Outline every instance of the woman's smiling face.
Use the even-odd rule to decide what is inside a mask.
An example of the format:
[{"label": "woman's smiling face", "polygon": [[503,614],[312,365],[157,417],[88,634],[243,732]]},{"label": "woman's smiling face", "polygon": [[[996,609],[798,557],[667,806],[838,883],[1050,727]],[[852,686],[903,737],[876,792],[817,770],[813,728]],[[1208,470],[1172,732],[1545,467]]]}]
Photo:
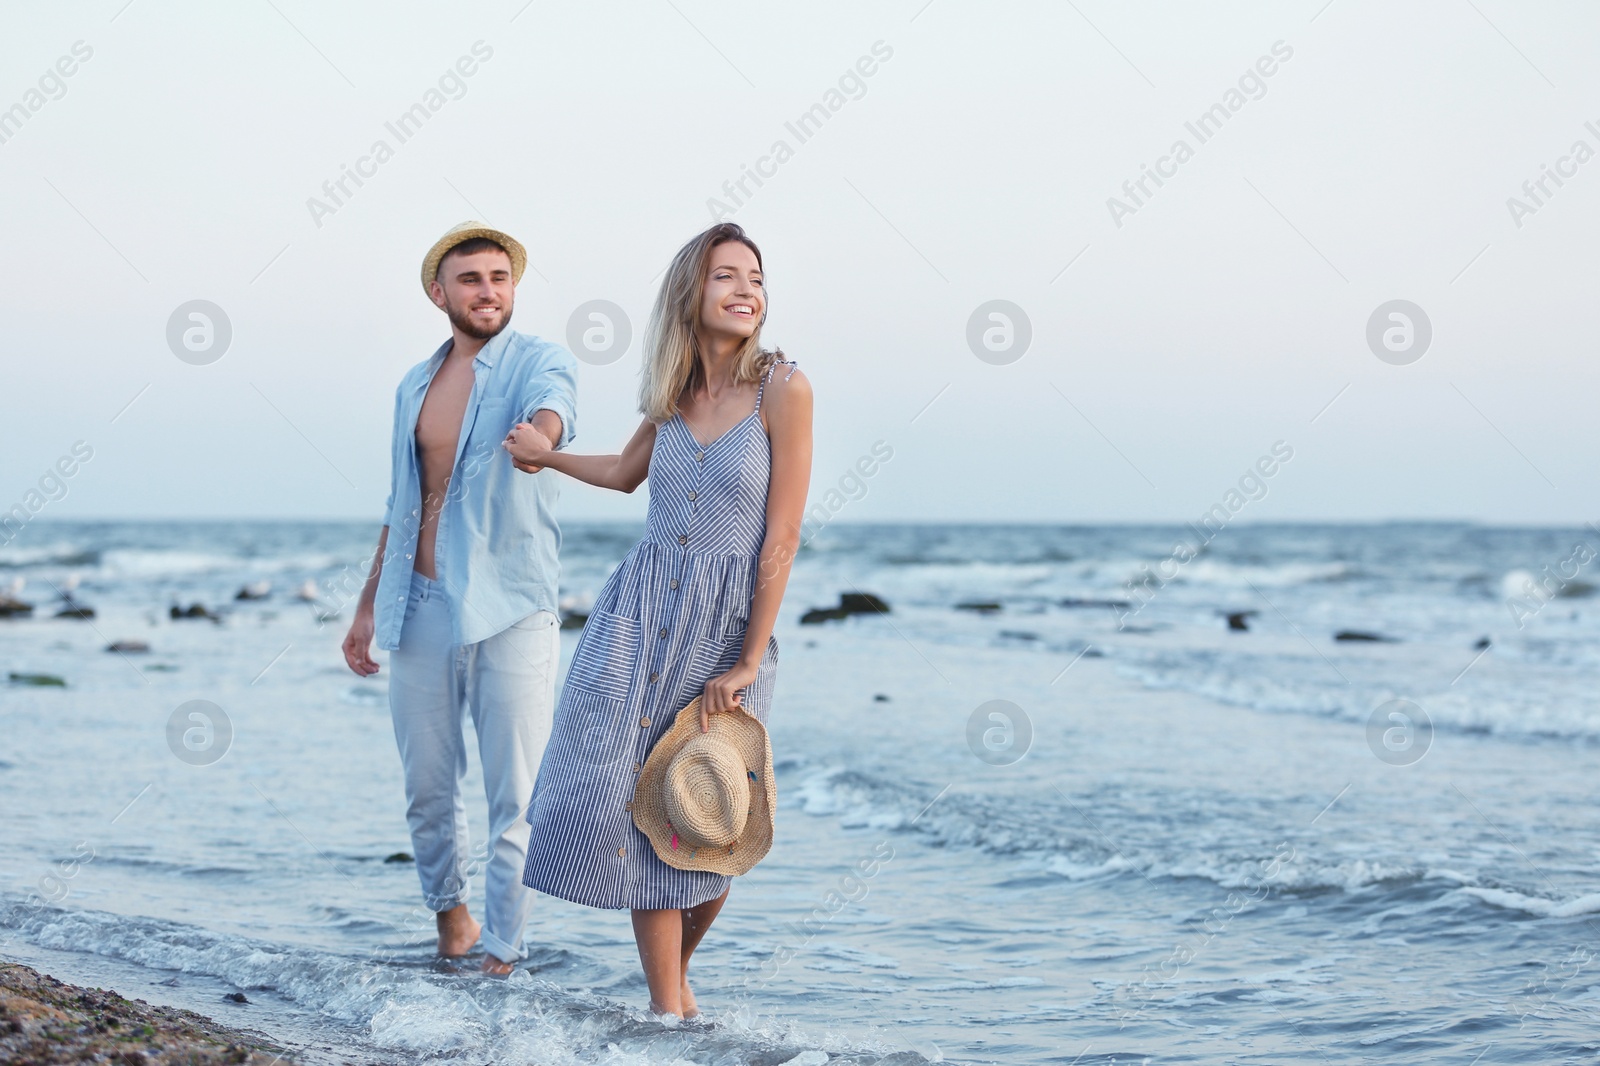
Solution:
[{"label": "woman's smiling face", "polygon": [[700,311],[700,328],[704,333],[745,339],[753,335],[760,326],[765,310],[765,297],[761,269],[754,251],[738,241],[726,241],[713,247],[710,253]]}]

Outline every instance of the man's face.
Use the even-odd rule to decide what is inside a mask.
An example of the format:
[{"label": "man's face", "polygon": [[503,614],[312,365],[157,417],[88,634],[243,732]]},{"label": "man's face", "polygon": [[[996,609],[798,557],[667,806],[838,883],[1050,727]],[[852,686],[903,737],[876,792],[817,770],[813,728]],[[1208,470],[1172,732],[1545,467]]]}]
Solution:
[{"label": "man's face", "polygon": [[447,253],[429,290],[433,301],[446,312],[452,324],[464,334],[479,339],[490,339],[506,327],[512,316],[515,291],[509,256],[498,248],[467,254]]}]

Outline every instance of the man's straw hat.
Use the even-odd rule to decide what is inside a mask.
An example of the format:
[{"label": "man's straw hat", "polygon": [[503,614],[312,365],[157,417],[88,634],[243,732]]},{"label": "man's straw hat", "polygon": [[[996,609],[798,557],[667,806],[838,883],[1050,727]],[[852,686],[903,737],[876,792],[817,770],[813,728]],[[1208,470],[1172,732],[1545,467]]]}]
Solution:
[{"label": "man's straw hat", "polygon": [[423,261],[421,273],[423,289],[431,295],[430,285],[436,278],[441,260],[457,245],[474,238],[486,238],[502,246],[510,258],[513,283],[519,283],[528,261],[526,251],[522,244],[503,232],[470,219],[453,227],[431,247]]},{"label": "man's straw hat", "polygon": [[633,802],[633,819],[663,861],[674,868],[734,875],[746,873],[769,852],[773,840],[776,791],[770,742],[764,726],[745,710],[710,715],[708,733],[700,733],[700,696],[679,712],[671,728],[657,741],[639,775]]}]

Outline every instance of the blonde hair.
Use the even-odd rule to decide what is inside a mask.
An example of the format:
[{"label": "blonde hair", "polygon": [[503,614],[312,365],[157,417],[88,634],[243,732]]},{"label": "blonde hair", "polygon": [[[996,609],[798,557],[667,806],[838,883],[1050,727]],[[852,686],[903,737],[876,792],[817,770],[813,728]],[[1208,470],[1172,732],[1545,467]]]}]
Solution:
[{"label": "blonde hair", "polygon": [[[761,251],[738,224],[722,221],[694,237],[679,250],[669,267],[655,301],[647,332],[639,395],[639,411],[651,420],[664,421],[676,413],[682,393],[704,384],[695,332],[705,288],[707,263],[714,247],[731,241],[745,245],[755,256],[759,269],[762,265]],[[783,352],[764,350],[760,344],[760,324],[735,354],[732,372],[735,383],[756,383],[764,372]],[[763,291],[763,323],[766,303]]]}]

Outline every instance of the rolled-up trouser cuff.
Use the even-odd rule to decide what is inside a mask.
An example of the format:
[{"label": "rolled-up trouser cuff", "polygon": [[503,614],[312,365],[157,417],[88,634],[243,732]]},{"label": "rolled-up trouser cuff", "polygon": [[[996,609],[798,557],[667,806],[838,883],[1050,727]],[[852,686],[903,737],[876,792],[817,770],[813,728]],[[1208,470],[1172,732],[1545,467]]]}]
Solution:
[{"label": "rolled-up trouser cuff", "polygon": [[491,933],[485,928],[481,934],[481,942],[487,952],[503,962],[513,963],[526,959],[526,952],[519,947],[513,947]]},{"label": "rolled-up trouser cuff", "polygon": [[424,902],[429,909],[437,913],[448,911],[468,902],[470,893],[467,889],[455,894],[438,896],[430,895],[425,895]]}]

